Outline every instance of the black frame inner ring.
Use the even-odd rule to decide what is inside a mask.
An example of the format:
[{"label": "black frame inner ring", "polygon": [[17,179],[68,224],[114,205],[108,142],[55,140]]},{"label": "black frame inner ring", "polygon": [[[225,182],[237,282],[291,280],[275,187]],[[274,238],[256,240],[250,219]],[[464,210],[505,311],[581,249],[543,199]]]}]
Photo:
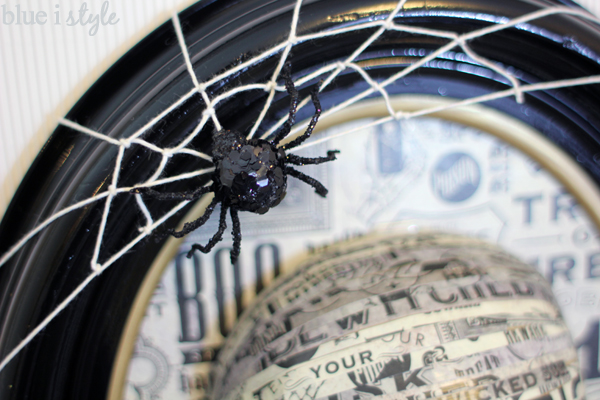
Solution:
[{"label": "black frame inner ring", "polygon": [[[0,373],[0,399],[105,399],[116,349],[135,294],[160,247],[150,239],[121,258],[98,278]],[[105,203],[98,202],[68,214],[34,237],[0,270],[0,357],[7,354],[90,273],[89,264]],[[185,66],[172,24],[169,20],[137,45],[103,75],[76,104],[65,118],[118,139],[128,136],[193,87]],[[0,254],[47,217],[67,206],[106,189],[112,175],[117,147],[81,134],[61,125],[55,130],[23,180],[0,226]],[[225,0],[200,2],[179,15],[198,81],[203,81],[287,39],[294,1]],[[526,25],[543,29],[511,28],[470,41],[470,45],[478,54],[515,70],[524,84],[600,74],[600,27],[574,17],[556,15]],[[600,183],[600,85],[590,85],[525,94],[525,104],[517,104],[512,97],[485,103],[532,126],[573,157],[596,183]],[[442,85],[446,96],[460,99],[509,88],[503,77],[475,65],[458,48],[440,58],[445,62],[432,62],[387,88],[390,94],[437,94]],[[493,17],[516,17],[546,6],[568,3],[548,0],[445,0],[439,8],[413,8],[398,15],[396,22],[465,33],[488,25]],[[442,39],[390,31],[372,45],[357,60],[374,79],[382,80],[414,61],[410,54],[428,53],[446,42]],[[360,10],[393,10],[395,2],[358,0],[328,1],[305,1],[300,17],[298,33],[315,32],[357,22],[344,17],[371,18],[374,14]],[[303,76],[325,64],[345,59],[373,31],[363,30],[295,45],[291,57],[294,78]],[[118,195],[112,204],[100,262],[135,237],[143,220],[131,195]],[[143,138],[163,147],[175,145],[194,128],[205,105],[200,95],[194,95],[146,134]],[[263,91],[253,91],[232,97],[218,106],[218,116],[228,129],[248,131],[268,95]],[[126,151],[119,185],[131,185],[150,177],[161,157],[141,147]],[[279,58],[274,55],[209,88],[211,97],[239,84],[268,81]],[[356,73],[346,71],[320,95],[324,110],[369,87]],[[165,172],[170,175],[210,165],[184,156],[172,160]],[[268,127],[287,112],[288,102],[285,94],[278,94],[261,127]],[[210,123],[191,145],[195,149],[210,152]],[[207,176],[169,185],[164,190],[184,190],[206,183]],[[147,203],[154,216],[173,204],[155,201]],[[310,106],[298,113],[298,121],[309,116]],[[305,95],[316,82],[311,82],[300,89]]]}]

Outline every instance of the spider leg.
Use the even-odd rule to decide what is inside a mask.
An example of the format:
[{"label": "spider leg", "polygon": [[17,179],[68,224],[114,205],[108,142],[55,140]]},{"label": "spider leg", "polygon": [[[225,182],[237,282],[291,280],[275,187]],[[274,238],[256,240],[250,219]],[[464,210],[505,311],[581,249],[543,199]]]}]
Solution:
[{"label": "spider leg", "polygon": [[336,154],[340,152],[339,150],[331,150],[327,152],[327,157],[318,157],[310,158],[297,156],[293,154],[287,154],[287,162],[291,164],[298,165],[320,164],[326,162],[336,160]]},{"label": "spider leg", "polygon": [[191,258],[195,250],[198,250],[204,253],[208,253],[218,242],[222,240],[223,234],[227,226],[226,223],[226,218],[228,206],[227,206],[222,203],[220,216],[219,227],[217,231],[205,246],[198,244],[193,244],[190,250],[187,255],[187,258]]},{"label": "spider leg", "polygon": [[286,63],[283,68],[281,75],[285,82],[285,87],[291,98],[288,119],[277,133],[275,137],[272,142],[274,146],[278,145],[280,141],[288,135],[292,127],[295,123],[295,116],[297,111],[298,99],[298,92],[291,77],[291,63]]},{"label": "spider leg", "polygon": [[230,254],[231,262],[234,265],[239,256],[241,248],[241,242],[242,236],[241,231],[241,227],[237,209],[230,208],[230,213],[233,227],[232,231],[233,241],[233,248]]},{"label": "spider leg", "polygon": [[194,200],[207,193],[213,191],[212,185],[210,186],[204,186],[192,191],[179,192],[169,193],[165,193],[157,191],[149,187],[139,187],[131,189],[129,193],[140,194],[155,198],[159,200]]},{"label": "spider leg", "polygon": [[312,118],[305,132],[300,136],[291,142],[283,146],[284,150],[287,150],[296,147],[302,143],[310,137],[317,123],[321,113],[321,105],[319,100],[317,96],[319,90],[320,84],[318,84],[311,93],[311,98],[313,103],[315,107],[315,113]]},{"label": "spider leg", "polygon": [[292,167],[286,166],[285,169],[286,174],[294,177],[308,184],[313,187],[318,194],[323,197],[327,196],[328,191],[319,181],[306,175],[301,172],[296,170]]},{"label": "spider leg", "polygon": [[214,210],[215,207],[219,200],[216,195],[211,202],[207,207],[204,214],[196,220],[190,222],[186,222],[183,227],[182,231],[177,231],[174,229],[168,229],[165,233],[165,235],[169,234],[177,238],[180,238],[202,226],[209,218]]}]

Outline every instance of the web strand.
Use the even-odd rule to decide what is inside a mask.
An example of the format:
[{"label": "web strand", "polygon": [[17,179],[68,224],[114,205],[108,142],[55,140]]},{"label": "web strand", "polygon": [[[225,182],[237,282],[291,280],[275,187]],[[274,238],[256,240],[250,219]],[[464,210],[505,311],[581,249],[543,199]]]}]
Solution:
[{"label": "web strand", "polygon": [[[476,53],[467,43],[471,40],[509,28],[521,26],[537,19],[559,14],[576,16],[597,23],[597,18],[583,10],[561,6],[547,8],[460,35],[455,32],[404,25],[393,22],[403,9],[406,0],[399,1],[384,20],[366,21],[350,26],[305,34],[298,34],[298,23],[302,7],[302,0],[298,0],[294,5],[287,40],[203,82],[198,81],[178,15],[173,13],[172,23],[187,71],[194,87],[127,138],[117,139],[63,118],[58,123],[94,140],[99,140],[118,147],[110,184],[107,190],[67,207],[44,220],[9,249],[0,259],[0,268],[34,237],[57,220],[70,213],[104,200],[103,213],[90,263],[92,270],[73,292],[68,296],[0,362],[0,371],[29,343],[99,275],[166,221],[186,206],[188,201],[181,202],[158,218],[153,218],[141,195],[135,195],[136,203],[144,219],[139,235],[113,254],[102,255],[102,243],[110,213],[110,207],[115,197],[129,192],[133,187],[151,187],[210,174],[215,170],[211,167],[171,176],[163,176],[168,162],[174,154],[185,154],[212,162],[212,156],[187,147],[201,133],[210,119],[217,130],[225,129],[217,117],[216,107],[231,96],[254,90],[262,90],[268,93],[260,112],[248,134],[249,139],[257,135],[272,104],[277,91],[284,92],[285,86],[277,86],[276,82],[294,46],[300,43],[326,38],[331,38],[351,32],[372,29],[373,33],[342,61],[332,62],[295,81],[296,87],[317,79],[323,79],[322,90],[332,83],[344,71],[357,74],[369,85],[368,89],[325,111],[322,116],[332,115],[376,93],[383,98],[389,115],[355,128],[299,146],[294,151],[396,119],[410,119],[469,105],[479,104],[513,95],[518,103],[525,101],[524,94],[529,92],[600,83],[600,75],[526,85],[521,83],[513,74],[500,65]],[[458,101],[448,104],[411,112],[395,110],[386,87],[456,47],[460,47],[472,62],[488,69],[503,77],[511,88]],[[394,31],[442,38],[448,42],[381,82],[374,79],[355,60],[387,31]],[[174,148],[161,148],[143,138],[146,133],[195,94],[200,94],[206,107],[193,131]],[[131,187],[118,187],[125,152],[136,146],[140,146],[161,155],[161,161],[147,180]],[[206,88],[274,55],[280,58],[268,82],[243,85],[229,89],[211,99]],[[286,120],[286,115],[267,129],[260,137],[265,138],[277,131]],[[290,135],[304,130],[306,125],[298,124],[292,129]],[[306,97],[299,102],[298,110],[308,104],[310,98]]]},{"label": "web strand", "polygon": [[537,84],[523,85],[518,88],[514,88],[496,92],[451,103],[412,112],[406,112],[400,111],[394,116],[384,117],[330,136],[320,138],[294,148],[296,151],[320,144],[364,129],[369,128],[389,122],[395,119],[408,119],[425,116],[457,108],[479,104],[503,98],[517,95],[517,91],[524,93],[538,91],[593,84],[600,84],[600,75],[596,75],[583,78],[563,80]]}]

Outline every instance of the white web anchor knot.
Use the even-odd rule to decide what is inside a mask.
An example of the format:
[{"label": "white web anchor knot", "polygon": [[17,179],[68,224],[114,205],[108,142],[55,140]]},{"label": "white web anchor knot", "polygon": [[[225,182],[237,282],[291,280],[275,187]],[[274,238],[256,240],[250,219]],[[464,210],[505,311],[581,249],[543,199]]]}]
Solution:
[{"label": "white web anchor knot", "polygon": [[132,142],[133,141],[128,138],[123,138],[119,140],[120,144],[120,146],[122,146],[127,149],[131,146]]},{"label": "white web anchor knot", "polygon": [[[470,40],[505,29],[518,26],[543,17],[560,14],[571,15],[598,23],[597,19],[583,10],[562,6],[545,8],[502,23],[493,24],[461,35],[453,32],[400,24],[393,22],[407,1],[400,0],[385,19],[358,21],[354,25],[303,34],[297,32],[302,0],[295,3],[288,37],[277,45],[203,82],[199,82],[192,64],[178,15],[173,13],[172,22],[193,88],[127,138],[117,139],[64,118],[59,120],[59,124],[95,139],[117,146],[118,150],[110,182],[105,190],[69,206],[54,214],[24,236],[0,257],[0,268],[35,236],[55,221],[76,210],[104,200],[104,208],[90,264],[91,272],[70,295],[21,341],[0,363],[0,371],[40,332],[85,289],[88,284],[138,243],[153,233],[155,229],[187,205],[188,201],[181,202],[160,216],[152,216],[141,196],[135,195],[136,203],[145,220],[136,237],[113,254],[106,254],[100,259],[103,239],[113,199],[129,192],[133,187],[118,187],[125,151],[132,147],[141,146],[161,156],[161,161],[148,180],[136,183],[134,187],[150,187],[210,174],[214,171],[214,166],[172,176],[162,176],[168,161],[176,154],[184,154],[211,161],[211,156],[187,147],[211,120],[217,130],[222,129],[215,107],[222,101],[245,91],[261,89],[268,93],[263,107],[248,134],[248,139],[255,135],[272,104],[276,91],[286,90],[275,83],[294,45],[318,39],[331,38],[350,32],[370,29],[375,31],[347,57],[322,66],[295,81],[298,86],[315,79],[323,79],[322,90],[332,83],[341,72],[352,70],[368,85],[367,89],[324,111],[322,117],[334,114],[374,94],[383,97],[389,115],[334,135],[294,148],[297,150],[396,119],[406,119],[433,114],[441,111],[513,96],[519,104],[525,101],[524,94],[529,92],[600,83],[600,75],[531,84],[524,84],[503,66],[476,53],[469,45]],[[387,87],[456,47],[460,48],[475,63],[500,75],[508,82],[507,89],[416,111],[394,110]],[[447,39],[447,43],[423,56],[384,80],[374,80],[356,59],[388,30]],[[174,148],[161,148],[142,138],[158,123],[196,94],[200,94],[206,106],[195,129]],[[269,81],[231,88],[210,99],[207,90],[211,85],[226,79],[248,67],[274,56],[280,58]],[[293,399],[315,399],[319,386],[291,395]],[[265,138],[276,131],[287,121],[285,115],[260,137]],[[306,125],[296,124],[289,135],[305,130]],[[310,103],[307,96],[298,103],[298,110]]]}]

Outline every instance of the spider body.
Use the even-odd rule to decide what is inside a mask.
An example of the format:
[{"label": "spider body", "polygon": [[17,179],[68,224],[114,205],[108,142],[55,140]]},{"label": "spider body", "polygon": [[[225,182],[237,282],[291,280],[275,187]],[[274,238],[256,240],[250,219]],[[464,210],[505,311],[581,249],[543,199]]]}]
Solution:
[{"label": "spider body", "polygon": [[320,196],[325,197],[328,191],[320,182],[291,167],[290,164],[296,165],[319,164],[336,159],[337,150],[330,150],[325,157],[306,158],[285,152],[298,146],[312,134],[321,112],[321,106],[317,96],[318,86],[310,95],[315,108],[315,112],[305,132],[301,136],[286,144],[279,147],[279,142],[287,136],[295,122],[298,100],[298,93],[290,74],[290,65],[286,64],[282,71],[282,76],[291,99],[288,119],[271,141],[259,139],[247,139],[237,131],[223,129],[213,134],[212,158],[215,168],[212,178],[213,184],[189,191],[172,193],[162,193],[147,187],[134,188],[132,192],[156,198],[160,200],[194,200],[209,192],[213,192],[214,196],[203,215],[194,221],[185,223],[182,230],[169,229],[166,233],[178,238],[182,237],[203,225],[209,218],[217,204],[221,204],[219,228],[206,245],[194,244],[186,256],[191,257],[195,249],[207,253],[220,241],[227,226],[226,217],[229,210],[233,226],[233,248],[230,254],[232,264],[236,262],[241,248],[241,230],[238,211],[246,211],[263,214],[280,203],[285,198],[288,175],[299,179],[313,187]]},{"label": "spider body", "polygon": [[[236,132],[228,131],[217,133],[214,138],[215,142],[228,141],[224,143],[218,143],[215,147],[219,149],[217,152],[213,151],[213,161],[216,167],[214,180],[218,186],[216,190],[221,191],[226,196],[230,206],[236,208],[240,211],[248,211],[263,214],[280,203],[285,196],[287,185],[287,175],[285,171],[286,156],[283,148],[278,148],[268,141],[257,139],[245,140],[242,135]],[[233,135],[238,135],[235,139],[231,141]]]}]

